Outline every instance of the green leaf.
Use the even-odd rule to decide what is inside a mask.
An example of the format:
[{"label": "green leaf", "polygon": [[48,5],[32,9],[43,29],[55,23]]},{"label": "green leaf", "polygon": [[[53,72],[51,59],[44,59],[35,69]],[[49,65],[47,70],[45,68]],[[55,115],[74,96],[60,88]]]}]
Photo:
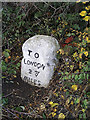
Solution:
[{"label": "green leaf", "polygon": [[6,65],[6,64],[2,59],[1,61],[1,65]]},{"label": "green leaf", "polygon": [[66,95],[69,95],[69,92],[67,90]]},{"label": "green leaf", "polygon": [[4,98],[3,97],[2,102],[3,105],[8,104],[8,98]]},{"label": "green leaf", "polygon": [[6,76],[2,76],[2,78],[6,78]]},{"label": "green leaf", "polygon": [[71,35],[71,33],[68,33],[66,36],[70,37]]},{"label": "green leaf", "polygon": [[61,72],[62,75],[65,75],[63,74],[65,73]]},{"label": "green leaf", "polygon": [[90,96],[90,92],[85,93]]},{"label": "green leaf", "polygon": [[82,118],[82,114],[79,114],[79,118]]},{"label": "green leaf", "polygon": [[66,75],[70,73],[66,72],[65,72]]},{"label": "green leaf", "polygon": [[75,36],[74,32],[73,34],[72,32],[71,35]]},{"label": "green leaf", "polygon": [[72,78],[74,78],[74,74],[72,74]]},{"label": "green leaf", "polygon": [[74,23],[73,28],[76,29],[80,30],[80,29],[79,25],[75,24]]},{"label": "green leaf", "polygon": [[10,56],[8,52],[5,51],[3,52],[4,56],[8,58]]},{"label": "green leaf", "polygon": [[3,65],[2,68],[2,72],[5,72],[7,69],[7,67]]},{"label": "green leaf", "polygon": [[46,116],[43,112],[43,119],[46,119]]},{"label": "green leaf", "polygon": [[9,49],[5,49],[6,52],[10,52],[10,50]]},{"label": "green leaf", "polygon": [[87,78],[88,80],[89,76],[87,73]]},{"label": "green leaf", "polygon": [[17,63],[17,67],[20,67],[20,63]]},{"label": "green leaf", "polygon": [[83,83],[83,81],[81,80],[79,80],[79,84]]},{"label": "green leaf", "polygon": [[13,71],[14,74],[16,74],[16,71]]},{"label": "green leaf", "polygon": [[21,112],[22,110],[22,108],[20,106],[16,108],[16,112],[17,111]]},{"label": "green leaf", "polygon": [[69,74],[68,79],[71,79],[71,75],[70,76]]},{"label": "green leaf", "polygon": [[78,99],[77,97],[76,103],[79,103],[80,101],[79,97]]},{"label": "green leaf", "polygon": [[75,80],[78,80],[78,75],[75,75]]},{"label": "green leaf", "polygon": [[83,118],[86,118],[86,113],[83,113]]},{"label": "green leaf", "polygon": [[84,78],[83,74],[80,74],[79,77],[79,79],[84,79]]},{"label": "green leaf", "polygon": [[86,107],[87,104],[87,100],[86,98],[83,102]]}]

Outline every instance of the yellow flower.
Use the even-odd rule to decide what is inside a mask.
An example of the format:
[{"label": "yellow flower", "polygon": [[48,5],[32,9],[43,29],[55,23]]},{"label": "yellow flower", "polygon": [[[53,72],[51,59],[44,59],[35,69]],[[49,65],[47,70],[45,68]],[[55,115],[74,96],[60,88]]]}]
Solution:
[{"label": "yellow flower", "polygon": [[79,62],[79,67],[81,70],[82,64],[82,62]]},{"label": "yellow flower", "polygon": [[89,1],[85,1],[85,2],[82,3],[85,4]]},{"label": "yellow flower", "polygon": [[18,76],[14,75],[12,76],[15,78]]},{"label": "yellow flower", "polygon": [[73,57],[77,57],[78,55],[76,51],[73,55]]},{"label": "yellow flower", "polygon": [[75,102],[71,101],[71,105],[75,104],[73,103]]},{"label": "yellow flower", "polygon": [[52,116],[53,118],[56,114],[57,113],[52,112]]},{"label": "yellow flower", "polygon": [[86,27],[85,30],[88,31],[88,27]]},{"label": "yellow flower", "polygon": [[53,103],[51,100],[48,104],[52,105]]},{"label": "yellow flower", "polygon": [[87,58],[88,55],[88,51],[85,51],[84,53]]},{"label": "yellow flower", "polygon": [[57,30],[52,30],[53,35],[56,31]]},{"label": "yellow flower", "polygon": [[90,16],[86,16],[82,19],[86,21],[90,20]]},{"label": "yellow flower", "polygon": [[90,41],[87,36],[86,39],[87,43],[90,43]]},{"label": "yellow flower", "polygon": [[87,7],[84,8],[87,10],[89,10],[89,8]]},{"label": "yellow flower", "polygon": [[62,113],[60,113],[58,117],[58,119],[65,119],[65,115]]},{"label": "yellow flower", "polygon": [[89,11],[90,10],[90,6],[88,6]]},{"label": "yellow flower", "polygon": [[80,14],[81,16],[85,16],[87,12],[86,11],[82,11]]},{"label": "yellow flower", "polygon": [[58,110],[56,108],[52,111],[56,112]]},{"label": "yellow flower", "polygon": [[60,20],[60,17],[58,17],[58,20]]},{"label": "yellow flower", "polygon": [[79,56],[80,59],[82,59],[82,53],[80,53]]},{"label": "yellow flower", "polygon": [[59,51],[56,52],[59,53]]},{"label": "yellow flower", "polygon": [[78,0],[78,1],[75,2],[78,3],[82,0]]},{"label": "yellow flower", "polygon": [[77,70],[73,73],[79,73],[79,70]]},{"label": "yellow flower", "polygon": [[60,53],[60,54],[64,55],[64,53],[63,49],[59,49]]},{"label": "yellow flower", "polygon": [[84,5],[86,2],[83,2]]},{"label": "yellow flower", "polygon": [[81,48],[81,52],[84,51],[86,50],[83,48]]},{"label": "yellow flower", "polygon": [[85,112],[85,109],[82,109],[83,112]]},{"label": "yellow flower", "polygon": [[64,97],[65,96],[61,95],[62,99],[64,99]]},{"label": "yellow flower", "polygon": [[71,88],[75,91],[77,91],[78,86],[76,85],[72,85],[72,87]]}]

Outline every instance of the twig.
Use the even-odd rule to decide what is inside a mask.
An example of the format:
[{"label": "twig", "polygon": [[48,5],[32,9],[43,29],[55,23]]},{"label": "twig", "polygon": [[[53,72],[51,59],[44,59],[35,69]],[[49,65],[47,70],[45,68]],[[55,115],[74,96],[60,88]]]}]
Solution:
[{"label": "twig", "polygon": [[[84,92],[88,86],[89,85],[86,85],[83,91],[82,92],[82,93],[79,99],[81,101],[82,96]],[[78,109],[80,105],[80,101],[79,104],[76,106],[75,111],[77,110],[78,113]],[[76,116],[77,118],[77,114],[76,112]]]},{"label": "twig", "polygon": [[12,92],[4,96],[1,96],[4,98],[9,96],[15,92],[15,90],[12,91]]},{"label": "twig", "polygon": [[10,111],[8,110],[10,109],[3,107],[5,106],[2,106],[4,110],[11,114],[20,120],[22,120],[20,118],[15,115],[17,114],[15,114]]},{"label": "twig", "polygon": [[35,115],[35,114],[39,117],[42,118],[42,116],[38,115],[36,114],[38,113],[33,114],[34,113],[31,113],[19,112],[15,110],[13,110],[11,109],[12,112],[15,112],[19,114],[30,115],[36,116]]}]

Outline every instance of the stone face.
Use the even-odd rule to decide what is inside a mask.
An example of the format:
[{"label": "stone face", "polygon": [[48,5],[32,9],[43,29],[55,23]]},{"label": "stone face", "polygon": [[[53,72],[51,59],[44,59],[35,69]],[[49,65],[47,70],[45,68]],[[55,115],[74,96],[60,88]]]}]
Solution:
[{"label": "stone face", "polygon": [[37,35],[35,36],[30,38],[23,44],[22,48],[23,54],[23,58],[21,64],[21,76],[22,80],[26,81],[27,82],[32,85],[40,87],[46,87],[44,88],[48,87],[49,83],[49,81],[50,81],[52,77],[54,72],[54,67],[55,69],[57,62],[58,64],[58,61],[56,57],[56,52],[60,47],[57,40],[54,38],[49,36],[43,35]]}]

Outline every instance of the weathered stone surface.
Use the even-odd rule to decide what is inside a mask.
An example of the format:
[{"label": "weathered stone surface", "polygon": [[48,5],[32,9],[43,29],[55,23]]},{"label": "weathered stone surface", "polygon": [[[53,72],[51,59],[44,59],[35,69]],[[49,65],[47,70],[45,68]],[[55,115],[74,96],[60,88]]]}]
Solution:
[{"label": "weathered stone surface", "polygon": [[21,64],[21,76],[22,80],[26,81],[27,82],[32,85],[34,85],[40,87],[44,87],[46,88],[49,84],[49,82],[52,77],[54,72],[54,68],[55,68],[58,61],[56,57],[56,52],[60,47],[57,40],[54,38],[50,36],[42,35],[37,35],[35,36],[30,38],[23,44],[22,48],[23,54],[23,58]]}]

